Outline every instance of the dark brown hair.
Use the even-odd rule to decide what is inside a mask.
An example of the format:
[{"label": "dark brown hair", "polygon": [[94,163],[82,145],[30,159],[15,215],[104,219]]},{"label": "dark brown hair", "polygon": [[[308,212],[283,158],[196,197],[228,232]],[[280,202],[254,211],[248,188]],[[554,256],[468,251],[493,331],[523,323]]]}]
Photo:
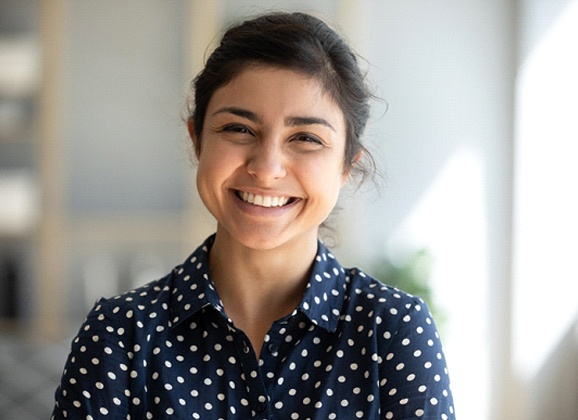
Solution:
[{"label": "dark brown hair", "polygon": [[[197,147],[201,148],[201,135],[208,103],[216,90],[229,82],[251,64],[264,64],[297,71],[318,79],[336,102],[344,114],[346,125],[345,166],[364,178],[375,173],[375,166],[372,158],[361,142],[361,138],[369,116],[369,101],[371,97],[365,78],[358,65],[356,56],[342,38],[322,20],[304,13],[286,13],[277,12],[266,14],[243,22],[228,29],[222,38],[220,44],[209,57],[204,68],[193,81],[194,103],[189,103],[189,118],[193,119],[195,134],[199,140]],[[362,162],[356,162],[356,157],[363,151]]]}]

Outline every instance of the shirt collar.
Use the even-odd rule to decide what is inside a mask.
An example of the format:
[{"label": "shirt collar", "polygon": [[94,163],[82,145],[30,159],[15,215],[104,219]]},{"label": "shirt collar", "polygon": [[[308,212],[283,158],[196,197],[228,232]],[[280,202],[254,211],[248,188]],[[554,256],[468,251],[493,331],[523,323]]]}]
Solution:
[{"label": "shirt collar", "polygon": [[[313,323],[329,331],[335,331],[340,316],[343,303],[347,279],[345,271],[333,255],[320,240],[308,284],[303,297],[295,311],[300,311]],[[216,235],[212,235],[182,264],[173,270],[173,278],[171,304],[171,326],[176,326],[195,313],[205,307],[212,306],[226,318],[223,306],[209,274],[209,253]]]},{"label": "shirt collar", "polygon": [[344,270],[335,257],[326,247],[321,241],[318,241],[318,249],[312,269],[306,291],[298,307],[313,323],[322,327],[331,332],[335,331],[340,316],[345,294],[346,284],[349,281]]},{"label": "shirt collar", "polygon": [[174,268],[172,275],[172,292],[170,309],[171,311],[171,326],[176,326],[192,315],[206,306],[212,306],[224,315],[223,306],[209,274],[209,252],[213,244],[215,235],[211,235],[206,241],[193,252],[183,264]]}]

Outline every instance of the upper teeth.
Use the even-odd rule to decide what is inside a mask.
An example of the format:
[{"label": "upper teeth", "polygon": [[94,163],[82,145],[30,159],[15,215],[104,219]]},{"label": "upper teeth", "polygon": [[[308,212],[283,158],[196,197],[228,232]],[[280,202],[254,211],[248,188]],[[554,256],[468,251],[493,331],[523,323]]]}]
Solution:
[{"label": "upper teeth", "polygon": [[265,207],[279,207],[283,206],[288,203],[289,198],[285,197],[279,197],[263,196],[246,192],[241,190],[240,195],[244,202],[248,202],[255,205]]}]

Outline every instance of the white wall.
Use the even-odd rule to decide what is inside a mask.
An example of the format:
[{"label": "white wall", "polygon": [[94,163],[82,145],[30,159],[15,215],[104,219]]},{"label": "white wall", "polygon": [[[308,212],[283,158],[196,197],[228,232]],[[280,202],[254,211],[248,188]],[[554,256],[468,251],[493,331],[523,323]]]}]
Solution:
[{"label": "white wall", "polygon": [[576,125],[578,88],[578,58],[577,54],[578,24],[578,0],[560,0],[545,2],[537,0],[525,0],[520,2],[519,14],[520,24],[518,73],[516,99],[516,140],[514,268],[513,322],[513,371],[521,394],[517,400],[516,408],[519,418],[539,420],[543,418],[560,419],[578,418],[578,271],[576,264],[578,225],[578,197],[576,193],[578,144],[578,129]]},{"label": "white wall", "polygon": [[348,219],[337,254],[349,263],[371,265],[371,260],[381,253],[400,254],[424,247],[431,249],[436,261],[433,278],[437,298],[448,314],[448,321],[443,327],[443,337],[448,358],[458,416],[467,420],[495,418],[503,380],[501,373],[508,359],[503,355],[508,352],[507,299],[509,295],[512,132],[513,61],[514,54],[512,1],[379,1],[365,2],[371,9],[364,14],[371,20],[362,27],[366,44],[361,47],[369,63],[370,76],[386,104],[377,102],[369,135],[388,179],[380,197],[372,196],[365,200],[356,196],[344,203],[343,216]]}]

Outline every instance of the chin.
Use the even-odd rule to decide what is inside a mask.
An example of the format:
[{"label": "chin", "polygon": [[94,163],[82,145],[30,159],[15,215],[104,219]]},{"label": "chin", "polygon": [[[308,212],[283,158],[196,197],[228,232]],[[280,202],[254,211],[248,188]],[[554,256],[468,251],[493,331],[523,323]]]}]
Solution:
[{"label": "chin", "polygon": [[270,235],[253,235],[241,237],[238,240],[238,242],[247,248],[259,251],[267,251],[281,248],[281,247],[289,242],[278,236],[271,237]]},{"label": "chin", "polygon": [[269,229],[264,229],[261,231],[257,228],[248,228],[241,231],[231,232],[234,240],[238,243],[249,249],[260,251],[268,251],[282,248],[286,246],[291,247],[295,246],[302,247],[309,241],[317,242],[317,229],[311,230],[304,233],[290,234],[286,232],[276,231]]}]

